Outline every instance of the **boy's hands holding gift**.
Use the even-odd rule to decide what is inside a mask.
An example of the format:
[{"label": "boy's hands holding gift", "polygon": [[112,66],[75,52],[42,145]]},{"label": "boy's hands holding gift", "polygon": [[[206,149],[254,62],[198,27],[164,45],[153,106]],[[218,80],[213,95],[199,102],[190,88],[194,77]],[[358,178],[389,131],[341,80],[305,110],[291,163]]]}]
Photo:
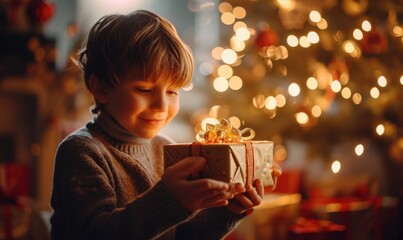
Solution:
[{"label": "boy's hands holding gift", "polygon": [[[232,211],[239,214],[245,213],[249,213],[255,207],[261,204],[263,198],[264,192],[264,187],[263,183],[261,179],[255,179],[253,186],[249,184],[245,186],[246,190],[244,193],[240,193],[234,196],[234,198],[229,201],[228,208]],[[274,185],[271,189],[274,189],[277,181],[277,177],[281,175],[282,171],[281,167],[277,164],[273,164],[273,170],[272,174]]]},{"label": "boy's hands holding gift", "polygon": [[168,186],[168,188],[176,200],[189,211],[193,212],[199,210],[206,208],[217,207],[228,205],[230,199],[234,198],[235,195],[245,192],[245,188],[239,183],[227,183],[207,178],[199,179],[199,174],[205,166],[206,162],[204,158],[200,157],[188,157],[167,168],[161,180]]}]

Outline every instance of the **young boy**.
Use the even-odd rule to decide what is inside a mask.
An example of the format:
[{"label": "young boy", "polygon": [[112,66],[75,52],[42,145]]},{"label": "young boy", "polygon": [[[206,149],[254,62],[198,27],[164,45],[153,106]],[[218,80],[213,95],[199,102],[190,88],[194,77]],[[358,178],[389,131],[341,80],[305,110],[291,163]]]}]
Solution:
[{"label": "young boy", "polygon": [[164,170],[162,146],[173,142],[158,133],[160,129],[168,124],[179,110],[179,89],[190,82],[192,78],[194,63],[190,49],[180,40],[174,27],[165,19],[151,12],[140,10],[126,15],[112,15],[101,18],[91,29],[85,46],[79,55],[78,64],[83,69],[85,84],[95,99],[94,119],[62,141],[56,153],[51,204],[54,210],[51,220],[52,228],[51,233],[53,240],[68,239],[120,239],[220,239],[230,232],[249,210],[260,204],[263,193],[262,181],[256,181],[254,185],[242,186],[238,183],[230,184],[210,179],[197,179],[198,173],[204,168],[205,160],[199,157],[189,157]]}]

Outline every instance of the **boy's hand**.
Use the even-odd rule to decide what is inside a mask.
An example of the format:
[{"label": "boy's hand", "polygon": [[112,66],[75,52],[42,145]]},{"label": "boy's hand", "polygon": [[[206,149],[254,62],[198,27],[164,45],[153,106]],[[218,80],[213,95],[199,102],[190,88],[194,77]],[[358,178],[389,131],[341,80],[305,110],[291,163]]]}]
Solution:
[{"label": "boy's hand", "polygon": [[253,186],[249,184],[244,188],[246,188],[246,192],[237,194],[233,199],[229,201],[228,208],[232,211],[239,214],[243,213],[249,210],[254,209],[252,208],[261,204],[264,193],[264,189],[262,181],[260,179],[256,179],[253,184]]},{"label": "boy's hand", "polygon": [[224,206],[228,204],[228,199],[235,197],[233,196],[245,191],[244,187],[238,183],[232,184],[224,183],[224,182],[211,179],[198,179],[199,174],[205,166],[206,160],[201,157],[187,157],[181,161],[167,168],[161,180],[166,184],[176,200],[180,202],[186,209],[192,212],[206,208]]},{"label": "boy's hand", "polygon": [[[246,185],[246,192],[235,195],[234,199],[230,200],[229,203],[228,208],[234,212],[240,214],[252,209],[256,206],[260,205],[262,201],[264,193],[264,187],[262,182],[260,179],[256,179],[252,185]],[[277,182],[277,178],[282,174],[282,169],[276,162],[273,166],[273,170],[272,174],[274,185],[272,188],[273,190],[275,187]]]}]

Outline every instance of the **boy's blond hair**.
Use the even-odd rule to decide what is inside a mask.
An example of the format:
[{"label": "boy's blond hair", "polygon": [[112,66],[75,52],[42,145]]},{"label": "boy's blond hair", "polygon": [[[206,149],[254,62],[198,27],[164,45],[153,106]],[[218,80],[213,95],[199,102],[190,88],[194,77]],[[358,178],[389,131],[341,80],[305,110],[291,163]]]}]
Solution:
[{"label": "boy's blond hair", "polygon": [[[87,88],[91,91],[89,83],[89,79],[93,75],[106,87],[113,88],[134,69],[141,72],[135,74],[145,79],[156,79],[161,75],[166,74],[172,78],[172,86],[181,87],[188,85],[192,81],[194,66],[194,60],[190,49],[180,38],[174,26],[166,19],[154,13],[144,10],[138,10],[126,15],[117,14],[105,16],[95,23],[90,32],[87,39],[84,43],[85,45],[79,53],[77,64],[83,70],[84,78]],[[97,113],[102,108],[101,104],[97,103],[92,113]]]}]

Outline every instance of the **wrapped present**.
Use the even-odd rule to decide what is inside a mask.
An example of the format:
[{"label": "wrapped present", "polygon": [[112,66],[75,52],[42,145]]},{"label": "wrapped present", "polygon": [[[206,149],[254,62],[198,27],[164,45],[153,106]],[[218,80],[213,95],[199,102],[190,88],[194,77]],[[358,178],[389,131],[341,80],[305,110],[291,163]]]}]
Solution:
[{"label": "wrapped present", "polygon": [[[232,127],[226,120],[217,125],[209,125],[205,131],[199,133],[196,138],[199,142],[164,145],[164,158],[166,167],[170,166],[183,159],[190,156],[203,156],[206,160],[206,166],[202,172],[200,177],[205,178],[210,178],[231,183],[238,182],[244,184],[252,184],[255,179],[260,178],[265,186],[274,186],[272,175],[273,153],[273,142],[269,141],[249,141],[254,135],[253,129],[245,129],[241,131]],[[243,137],[245,132],[249,132],[249,136]]]}]

